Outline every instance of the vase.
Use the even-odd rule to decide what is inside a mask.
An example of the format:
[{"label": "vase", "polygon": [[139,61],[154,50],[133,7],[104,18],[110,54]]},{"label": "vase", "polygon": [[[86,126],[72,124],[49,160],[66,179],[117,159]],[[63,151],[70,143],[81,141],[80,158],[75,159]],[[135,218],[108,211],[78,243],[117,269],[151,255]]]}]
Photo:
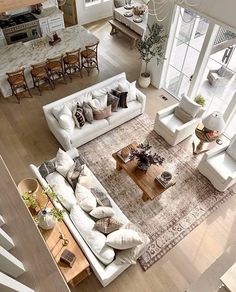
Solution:
[{"label": "vase", "polygon": [[145,171],[145,173],[148,169],[150,165],[149,163],[140,162],[140,160],[137,164],[138,168],[142,171]]},{"label": "vase", "polygon": [[144,75],[144,73],[142,73],[139,78],[138,81],[138,82],[140,86],[140,87],[145,88],[146,88],[150,85],[151,81],[150,74],[147,74],[147,76]]},{"label": "vase", "polygon": [[38,221],[38,226],[43,229],[46,230],[48,230],[53,229],[56,223],[56,219],[54,217],[51,213],[51,208],[47,208],[40,211],[37,217]]}]

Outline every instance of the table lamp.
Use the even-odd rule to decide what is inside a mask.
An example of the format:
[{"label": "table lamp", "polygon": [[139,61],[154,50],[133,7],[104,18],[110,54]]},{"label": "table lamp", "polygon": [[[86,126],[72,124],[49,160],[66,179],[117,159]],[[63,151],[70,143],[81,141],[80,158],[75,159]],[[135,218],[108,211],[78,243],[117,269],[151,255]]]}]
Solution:
[{"label": "table lamp", "polygon": [[215,111],[203,119],[202,122],[204,126],[204,131],[208,132],[209,131],[214,131],[221,132],[223,129],[225,125],[225,121],[224,121],[222,113]]}]

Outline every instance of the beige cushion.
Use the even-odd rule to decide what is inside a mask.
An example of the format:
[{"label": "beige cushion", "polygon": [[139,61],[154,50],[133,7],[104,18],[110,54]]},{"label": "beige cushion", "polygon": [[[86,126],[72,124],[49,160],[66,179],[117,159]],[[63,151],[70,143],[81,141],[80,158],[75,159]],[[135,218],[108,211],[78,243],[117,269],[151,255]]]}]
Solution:
[{"label": "beige cushion", "polygon": [[177,106],[174,111],[174,115],[180,120],[184,123],[186,123],[193,119],[191,115],[186,112],[181,108],[178,106]]},{"label": "beige cushion", "polygon": [[75,196],[79,205],[84,211],[89,212],[95,208],[96,208],[97,203],[95,198],[91,192],[90,191],[90,190],[83,186],[78,183],[77,183],[75,191]]},{"label": "beige cushion", "polygon": [[195,101],[184,95],[181,100],[179,104],[179,107],[183,109],[183,110],[194,118],[197,114],[201,107],[201,105],[197,104]]},{"label": "beige cushion", "polygon": [[122,250],[131,248],[143,243],[142,240],[137,232],[133,230],[129,229],[121,229],[110,233],[107,237],[106,244],[116,249]]},{"label": "beige cushion", "polygon": [[99,120],[107,118],[111,116],[112,115],[111,106],[110,104],[109,107],[108,105],[105,109],[99,110],[95,110],[93,111],[94,117],[95,120]]},{"label": "beige cushion", "polygon": [[66,152],[59,148],[59,149],[56,156],[55,161],[55,165],[56,169],[59,173],[65,177],[66,177],[68,172],[73,165],[74,163],[73,159],[69,156]]},{"label": "beige cushion", "polygon": [[117,221],[116,219],[108,217],[109,218],[103,218],[98,220],[95,224],[95,228],[99,231],[105,234],[108,234],[114,231],[119,229],[123,224]]},{"label": "beige cushion", "polygon": [[94,208],[90,213],[91,216],[95,218],[99,219],[107,217],[111,217],[115,214],[113,209],[110,207],[106,207],[101,206]]}]

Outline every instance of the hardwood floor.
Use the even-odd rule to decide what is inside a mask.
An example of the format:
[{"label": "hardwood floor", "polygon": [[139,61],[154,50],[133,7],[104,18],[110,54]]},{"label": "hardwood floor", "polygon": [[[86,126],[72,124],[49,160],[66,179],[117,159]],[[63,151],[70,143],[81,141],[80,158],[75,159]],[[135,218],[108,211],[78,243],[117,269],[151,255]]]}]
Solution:
[{"label": "hardwood floor", "polygon": [[[48,129],[42,111],[42,106],[121,72],[125,71],[129,80],[132,81],[138,78],[140,65],[139,57],[136,50],[130,50],[130,40],[122,35],[110,36],[110,26],[105,20],[89,25],[88,28],[100,38],[99,52],[100,70],[99,75],[95,70],[89,78],[83,71],[84,78],[74,77],[73,82],[66,85],[59,81],[54,92],[49,89],[43,91],[42,96],[39,96],[37,90],[32,90],[33,99],[25,97],[18,106],[15,98],[6,99],[0,98],[0,152],[17,184],[22,178],[31,176],[29,168],[30,163],[38,164],[47,159],[54,157],[59,145]],[[106,288],[102,288],[95,276],[91,276],[76,287],[72,291],[95,291],[118,292],[122,291],[135,292],[182,292],[236,239],[236,198],[232,197],[200,225],[196,228],[165,256],[144,273],[138,263],[128,269]],[[176,102],[172,97],[167,94],[169,100],[165,101],[159,97],[163,92],[151,87],[143,91],[147,96],[146,112],[154,120],[156,111]],[[191,142],[190,138],[182,144],[191,152]]]}]

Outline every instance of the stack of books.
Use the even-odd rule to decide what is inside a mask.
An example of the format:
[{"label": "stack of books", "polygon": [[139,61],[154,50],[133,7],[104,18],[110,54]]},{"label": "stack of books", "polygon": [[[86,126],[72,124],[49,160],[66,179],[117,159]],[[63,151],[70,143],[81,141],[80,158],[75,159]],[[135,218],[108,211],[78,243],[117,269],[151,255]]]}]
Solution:
[{"label": "stack of books", "polygon": [[168,181],[164,180],[161,176],[162,175],[157,176],[155,179],[165,188],[167,188],[173,185],[173,181],[172,180]]},{"label": "stack of books", "polygon": [[124,158],[121,154],[121,149],[118,153],[117,151],[117,156],[125,163],[129,162],[131,159],[130,160],[130,155],[128,155],[128,156]]}]

